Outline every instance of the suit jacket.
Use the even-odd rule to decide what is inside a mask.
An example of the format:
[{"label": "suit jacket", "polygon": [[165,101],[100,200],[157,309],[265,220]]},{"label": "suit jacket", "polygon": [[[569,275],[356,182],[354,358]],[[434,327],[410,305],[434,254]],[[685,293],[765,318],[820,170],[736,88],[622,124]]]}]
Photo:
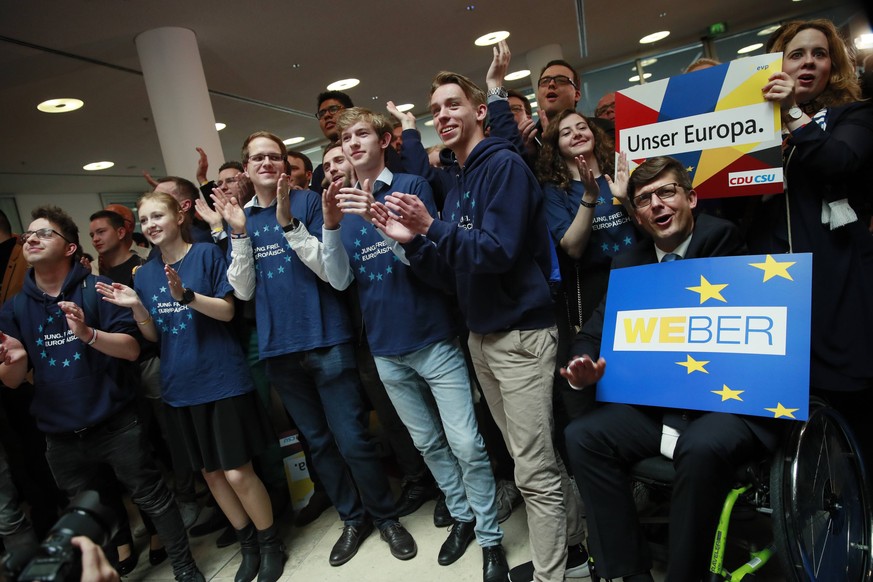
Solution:
[{"label": "suit jacket", "polygon": [[[696,217],[693,234],[684,259],[742,255],[746,253],[746,248],[738,231],[731,222],[708,215],[702,214]],[[574,340],[572,354],[587,354],[594,359],[599,358],[602,336],[606,299],[605,296],[595,312]],[[614,258],[612,264],[613,269],[658,263],[653,241],[644,239]],[[752,431],[769,450],[775,449],[781,428],[788,424],[764,418],[742,416],[743,419]],[[667,409],[663,409],[664,417],[692,419],[700,413]],[[665,422],[675,427],[673,420]]]}]

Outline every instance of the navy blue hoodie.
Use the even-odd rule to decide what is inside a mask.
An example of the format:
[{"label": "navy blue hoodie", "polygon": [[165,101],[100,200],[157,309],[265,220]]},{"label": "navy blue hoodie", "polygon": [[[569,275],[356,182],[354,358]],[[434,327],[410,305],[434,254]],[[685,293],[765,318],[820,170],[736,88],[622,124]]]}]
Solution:
[{"label": "navy blue hoodie", "polygon": [[480,334],[513,330],[547,329],[555,324],[549,281],[551,266],[550,245],[543,194],[535,177],[509,141],[499,138],[486,138],[475,146],[462,169],[455,165],[456,185],[447,195],[441,220],[434,220],[425,238],[417,237],[405,246],[412,268],[430,283],[451,292],[456,292],[469,329]]},{"label": "navy blue hoodie", "polygon": [[[122,408],[134,398],[136,383],[134,363],[107,356],[78,339],[70,331],[65,317],[56,304],[60,301],[73,301],[86,312],[86,323],[101,331],[126,333],[138,337],[130,309],[115,306],[96,295],[96,314],[92,313],[92,306],[85,305],[83,284],[92,285],[97,280],[112,284],[107,277],[88,278],[89,272],[76,261],[64,281],[60,297],[49,296],[36,286],[33,269],[26,276],[21,294],[7,301],[0,312],[0,330],[22,342],[34,371],[35,390],[31,410],[40,429],[48,434],[74,431],[100,423]],[[14,306],[19,301],[19,318]]]}]

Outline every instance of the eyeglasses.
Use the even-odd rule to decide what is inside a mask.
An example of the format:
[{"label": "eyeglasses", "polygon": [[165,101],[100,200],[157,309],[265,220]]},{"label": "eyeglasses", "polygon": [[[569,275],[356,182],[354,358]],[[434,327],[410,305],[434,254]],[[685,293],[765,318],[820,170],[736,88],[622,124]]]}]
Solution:
[{"label": "eyeglasses", "polygon": [[72,242],[59,232],[51,228],[47,227],[31,231],[22,232],[19,238],[20,243],[24,244],[34,233],[38,239],[47,240],[51,238],[54,233],[71,244]]},{"label": "eyeglasses", "polygon": [[662,201],[668,200],[675,196],[677,192],[677,187],[683,187],[676,183],[668,183],[650,192],[643,193],[633,198],[633,203],[636,208],[644,208],[649,206],[652,200],[652,196],[655,195]]},{"label": "eyeglasses", "polygon": [[328,115],[328,114],[333,115],[342,110],[346,107],[339,105],[332,105],[320,110],[314,116],[319,120]]},{"label": "eyeglasses", "polygon": [[[270,153],[268,154],[255,154],[248,157],[247,160],[256,163],[261,163],[268,159],[272,162],[282,162],[285,158],[279,153]],[[236,180],[234,177],[234,181]]]},{"label": "eyeglasses", "polygon": [[538,87],[542,88],[546,87],[552,83],[559,87],[563,86],[570,85],[576,88],[575,83],[568,77],[564,75],[558,75],[556,76],[545,76],[540,78],[538,82]]}]

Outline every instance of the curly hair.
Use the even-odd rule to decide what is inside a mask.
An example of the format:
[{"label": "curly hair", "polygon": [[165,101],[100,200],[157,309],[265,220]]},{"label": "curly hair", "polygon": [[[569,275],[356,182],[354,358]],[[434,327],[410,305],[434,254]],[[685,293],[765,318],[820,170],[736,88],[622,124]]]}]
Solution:
[{"label": "curly hair", "polygon": [[76,245],[76,250],[73,256],[77,261],[83,254],[79,239],[79,230],[74,220],[64,210],[57,206],[53,205],[42,205],[32,210],[31,214],[32,220],[45,219],[58,229],[62,236],[67,242]]},{"label": "curly hair", "polygon": [[593,123],[585,116],[573,109],[565,109],[549,122],[549,126],[543,136],[543,146],[536,164],[537,176],[541,183],[552,182],[560,188],[566,190],[572,180],[568,166],[569,162],[562,157],[558,144],[561,122],[571,115],[577,115],[585,121],[594,136],[594,155],[602,175],[612,175],[614,171],[614,153],[611,147],[611,141],[605,133],[597,124]]},{"label": "curly hair", "polygon": [[803,106],[808,111],[817,111],[822,108],[843,105],[861,100],[861,92],[855,71],[852,49],[843,39],[832,22],[826,19],[817,19],[806,21],[799,20],[788,22],[775,32],[768,41],[768,52],[783,52],[792,39],[803,30],[814,29],[823,33],[828,43],[828,50],[831,61],[831,72],[828,84],[821,94],[811,101]]}]

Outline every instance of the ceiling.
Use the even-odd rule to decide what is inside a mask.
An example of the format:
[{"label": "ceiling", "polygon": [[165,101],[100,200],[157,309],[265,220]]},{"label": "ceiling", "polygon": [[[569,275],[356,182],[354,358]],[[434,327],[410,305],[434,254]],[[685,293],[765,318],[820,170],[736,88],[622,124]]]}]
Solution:
[{"label": "ceiling", "polygon": [[[226,159],[238,159],[241,142],[250,132],[264,128],[283,137],[304,136],[308,139],[294,148],[304,150],[324,142],[314,116],[315,96],[333,81],[352,76],[362,83],[348,92],[357,105],[383,110],[386,99],[417,104],[414,113],[426,114],[426,93],[433,74],[440,69],[456,70],[483,82],[492,49],[473,46],[473,38],[495,30],[507,30],[514,61],[510,69],[526,68],[524,54],[543,45],[560,44],[564,57],[584,72],[698,41],[709,24],[725,21],[731,33],[857,0],[766,0],[697,1],[681,0],[589,0],[584,3],[584,37],[589,57],[581,57],[577,0],[440,0],[381,0],[377,2],[290,0],[67,0],[0,0],[0,112],[3,138],[0,142],[0,194],[118,192],[137,192],[145,188],[140,170],[163,176],[163,162],[134,42],[137,33],[164,26],[187,27],[196,33],[209,90],[232,96],[211,95],[215,119],[228,125],[219,135]],[[57,97],[77,97],[86,105],[76,112],[52,115],[36,111],[38,102]],[[662,28],[674,31],[665,41],[642,48],[637,39]],[[84,163],[109,159],[116,165],[103,172],[85,172]],[[531,86],[529,78],[508,84],[519,89]],[[197,154],[192,151],[191,168],[192,177]]]}]

